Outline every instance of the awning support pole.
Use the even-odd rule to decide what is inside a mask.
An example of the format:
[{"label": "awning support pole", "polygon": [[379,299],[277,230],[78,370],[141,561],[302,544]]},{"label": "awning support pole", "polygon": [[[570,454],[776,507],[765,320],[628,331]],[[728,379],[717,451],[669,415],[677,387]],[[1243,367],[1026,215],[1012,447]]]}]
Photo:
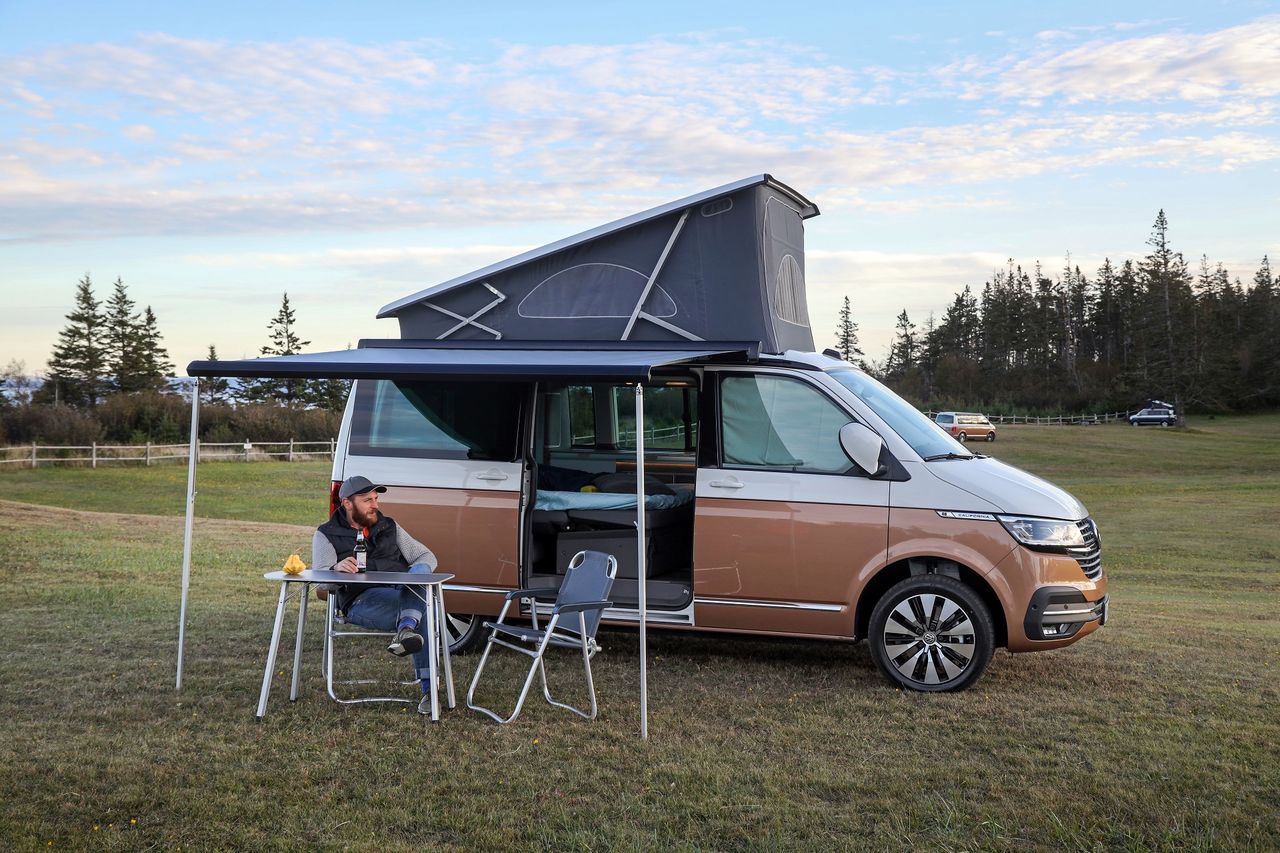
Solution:
[{"label": "awning support pole", "polygon": [[641,738],[648,740],[647,709],[647,590],[645,486],[644,463],[645,459],[643,382],[637,382],[635,386],[637,507],[637,572],[639,609]]},{"label": "awning support pole", "polygon": [[200,382],[198,378],[193,381],[192,392],[192,405],[187,490],[183,559],[181,585],[181,597],[176,678],[176,690],[181,691],[182,685],[188,596],[189,590],[195,496],[196,469],[198,458],[199,389]]}]

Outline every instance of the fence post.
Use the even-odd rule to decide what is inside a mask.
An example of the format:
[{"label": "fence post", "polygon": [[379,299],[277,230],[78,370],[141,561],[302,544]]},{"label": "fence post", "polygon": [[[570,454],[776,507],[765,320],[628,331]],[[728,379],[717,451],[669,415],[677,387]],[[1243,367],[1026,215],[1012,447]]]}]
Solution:
[{"label": "fence post", "polygon": [[96,469],[97,454],[96,453],[96,441],[91,444],[91,467]]},{"label": "fence post", "polygon": [[292,437],[289,441],[288,458],[288,462],[292,463],[294,460],[294,440]]},{"label": "fence post", "polygon": [[37,446],[34,440],[32,444],[31,461],[31,466],[34,470],[37,466]]},{"label": "fence post", "polygon": [[331,462],[334,458],[336,453],[336,439],[333,437],[331,437],[330,442],[330,452]]},{"label": "fence post", "polygon": [[151,444],[149,440],[146,444],[145,453],[145,466],[149,467],[151,459]]}]

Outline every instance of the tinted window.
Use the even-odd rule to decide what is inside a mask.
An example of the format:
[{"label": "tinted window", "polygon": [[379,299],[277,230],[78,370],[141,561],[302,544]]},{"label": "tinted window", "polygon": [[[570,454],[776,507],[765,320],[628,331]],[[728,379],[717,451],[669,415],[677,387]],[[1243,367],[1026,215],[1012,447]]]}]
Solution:
[{"label": "tinted window", "polygon": [[936,419],[938,423],[943,424],[950,424],[953,420],[953,416],[949,415],[939,415]]},{"label": "tinted window", "polygon": [[854,468],[839,444],[839,429],[853,419],[818,390],[798,380],[761,375],[757,376],[725,376],[721,383],[721,415],[723,464],[727,467],[765,468],[801,472],[843,474]]},{"label": "tinted window", "polygon": [[518,441],[521,419],[521,403],[526,393],[526,386],[511,383],[461,382],[423,382],[361,381],[358,386],[349,450],[354,454],[408,457],[513,461],[518,458]]}]

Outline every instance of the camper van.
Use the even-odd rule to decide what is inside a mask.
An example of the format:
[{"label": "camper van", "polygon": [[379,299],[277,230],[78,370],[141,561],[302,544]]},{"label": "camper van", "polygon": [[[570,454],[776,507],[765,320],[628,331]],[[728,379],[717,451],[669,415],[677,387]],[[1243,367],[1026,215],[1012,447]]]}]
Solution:
[{"label": "camper van", "polygon": [[355,378],[337,442],[330,505],[343,478],[359,474],[388,487],[381,508],[433,550],[454,580],[444,588],[451,646],[458,653],[474,647],[510,592],[526,587],[553,591],[523,607],[548,608],[571,556],[584,548],[613,554],[620,565],[604,620],[615,625],[845,641],[867,640],[878,668],[897,686],[920,691],[961,690],[978,680],[998,646],[1019,653],[1073,644],[1107,622],[1108,602],[1097,527],[1080,501],[1048,482],[971,450],[875,379],[842,359],[815,352],[804,291],[803,224],[818,208],[798,193],[764,174],[672,202],[396,300],[378,314],[399,320],[401,338],[364,341],[354,350],[239,361],[192,362],[190,375]]}]

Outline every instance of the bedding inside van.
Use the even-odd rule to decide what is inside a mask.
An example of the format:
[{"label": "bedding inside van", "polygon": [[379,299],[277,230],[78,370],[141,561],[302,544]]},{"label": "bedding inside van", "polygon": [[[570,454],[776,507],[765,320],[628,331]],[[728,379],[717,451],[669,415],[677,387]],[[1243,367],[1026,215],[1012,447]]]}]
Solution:
[{"label": "bedding inside van", "polygon": [[[538,489],[536,497],[535,510],[593,510],[632,509],[636,507],[637,502],[635,493],[559,491]],[[647,494],[645,504],[647,509],[669,509],[686,504],[693,500],[694,494],[692,489],[680,489],[671,494]]]}]

